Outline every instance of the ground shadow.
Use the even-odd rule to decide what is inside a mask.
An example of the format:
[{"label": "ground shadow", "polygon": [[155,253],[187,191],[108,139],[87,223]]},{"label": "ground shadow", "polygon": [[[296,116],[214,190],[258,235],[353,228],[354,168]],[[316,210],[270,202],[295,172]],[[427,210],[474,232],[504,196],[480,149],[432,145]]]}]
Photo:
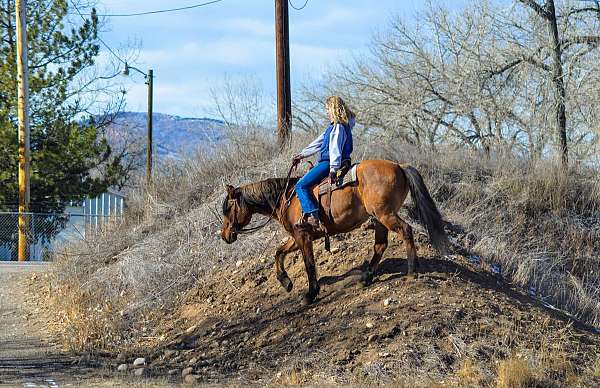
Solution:
[{"label": "ground shadow", "polygon": [[[487,290],[493,290],[504,294],[521,305],[542,308],[550,315],[567,323],[571,324],[580,329],[595,333],[594,328],[560,311],[548,308],[539,301],[520,291],[500,277],[490,273],[472,270],[452,260],[439,257],[419,259],[417,268],[418,276],[442,280],[447,279],[448,275],[454,276],[466,281],[477,284],[481,288]],[[388,258],[381,262],[376,272],[373,284],[390,282],[406,276],[407,270],[407,259],[394,257]],[[318,280],[321,285],[333,285],[354,277],[357,283],[367,266],[367,261],[362,264],[354,267],[342,274],[322,277]],[[335,296],[336,292],[322,297]]]}]

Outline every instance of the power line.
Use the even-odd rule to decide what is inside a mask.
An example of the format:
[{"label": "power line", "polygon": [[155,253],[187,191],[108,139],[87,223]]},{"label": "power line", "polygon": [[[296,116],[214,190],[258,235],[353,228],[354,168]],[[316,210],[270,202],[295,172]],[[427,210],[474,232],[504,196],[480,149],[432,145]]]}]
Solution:
[{"label": "power line", "polygon": [[289,0],[289,3],[292,8],[299,11],[300,10],[304,9],[306,7],[309,0],[306,0],[303,6],[299,7],[300,8],[295,7],[293,3],[292,4],[292,0]]},{"label": "power line", "polygon": [[134,13],[112,14],[100,14],[97,16],[108,17],[127,17],[140,16],[154,14],[173,12],[191,9],[197,8],[209,5],[223,1],[224,0],[215,0],[183,7],[166,9],[141,12]]},{"label": "power line", "polygon": [[[123,64],[127,64],[125,60],[123,60],[120,56],[116,54],[114,50],[98,36],[97,37],[97,38],[108,50],[113,56]],[[79,15],[82,19],[82,20],[86,21],[86,19],[79,9],[75,3],[71,3]]]}]

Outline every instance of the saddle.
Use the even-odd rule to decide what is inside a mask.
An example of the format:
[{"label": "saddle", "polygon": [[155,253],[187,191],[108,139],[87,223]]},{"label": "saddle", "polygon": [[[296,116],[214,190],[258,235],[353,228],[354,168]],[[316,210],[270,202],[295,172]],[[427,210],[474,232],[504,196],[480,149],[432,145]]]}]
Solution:
[{"label": "saddle", "polygon": [[[356,168],[357,164],[352,165],[350,160],[342,161],[342,167],[338,170],[335,183],[330,184],[327,176],[319,185],[318,192],[318,200],[326,211],[327,217],[331,222],[333,219],[331,212],[332,191],[334,191],[350,185],[354,185],[357,181]],[[326,251],[330,252],[330,232],[325,228],[325,242],[324,247]],[[321,199],[325,193],[329,196],[328,200],[326,204],[322,203]]]},{"label": "saddle", "polygon": [[357,163],[352,165],[350,160],[347,160],[342,163],[342,167],[338,170],[336,182],[332,186],[329,182],[329,177],[324,178],[324,179],[319,185],[319,191],[318,189],[319,196],[330,193],[330,191],[334,191],[353,184],[357,183],[356,169]]}]

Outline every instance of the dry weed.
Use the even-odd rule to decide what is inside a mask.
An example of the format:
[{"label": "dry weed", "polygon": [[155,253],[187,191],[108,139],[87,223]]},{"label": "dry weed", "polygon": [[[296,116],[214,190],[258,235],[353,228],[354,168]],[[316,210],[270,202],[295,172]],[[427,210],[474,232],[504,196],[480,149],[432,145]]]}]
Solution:
[{"label": "dry weed", "polygon": [[460,383],[467,386],[473,385],[477,386],[481,385],[485,378],[475,363],[470,359],[466,359],[461,363],[460,367],[456,373]]},{"label": "dry weed", "polygon": [[500,361],[498,367],[497,386],[500,388],[521,388],[534,387],[536,384],[536,378],[534,372],[530,367],[527,360],[516,357],[512,357],[507,359]]},{"label": "dry weed", "polygon": [[[160,311],[165,312],[182,306],[182,292],[202,284],[208,276],[223,277],[224,287],[230,283],[219,270],[223,263],[259,257],[271,257],[278,237],[273,227],[244,237],[243,256],[239,246],[227,246],[215,234],[221,226],[220,209],[225,183],[237,185],[274,176],[285,176],[290,155],[276,154],[273,139],[263,139],[260,147],[255,139],[248,150],[233,144],[211,153],[200,153],[189,160],[162,166],[150,191],[135,191],[130,194],[125,223],[112,225],[99,233],[88,235],[83,242],[69,246],[56,258],[51,286],[62,291],[49,301],[60,313],[56,326],[72,349],[133,349],[153,323],[151,313]],[[594,171],[574,170],[565,175],[548,163],[530,164],[514,158],[484,158],[477,154],[441,148],[436,154],[404,146],[398,148],[362,141],[355,153],[363,159],[381,157],[411,163],[422,173],[433,196],[447,219],[465,230],[456,235],[461,246],[481,256],[486,265],[494,261],[501,262],[504,274],[522,286],[533,286],[549,300],[591,324],[600,324],[600,274],[597,253],[600,249],[600,180]],[[548,364],[562,376],[569,375],[568,360],[548,355]],[[374,365],[364,372],[374,381],[382,381],[390,377]],[[476,378],[477,372],[464,365],[459,371],[465,379]],[[502,368],[501,381],[509,381],[510,374]]]}]

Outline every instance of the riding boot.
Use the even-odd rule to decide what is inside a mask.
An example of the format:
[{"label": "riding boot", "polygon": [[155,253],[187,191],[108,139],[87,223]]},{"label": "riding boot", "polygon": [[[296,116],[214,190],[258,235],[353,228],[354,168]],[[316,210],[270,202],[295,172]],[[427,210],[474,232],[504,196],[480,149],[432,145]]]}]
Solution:
[{"label": "riding boot", "polygon": [[317,232],[322,230],[321,222],[317,214],[313,213],[309,213],[307,214],[303,214],[302,218],[294,226],[299,229],[299,230]]}]

